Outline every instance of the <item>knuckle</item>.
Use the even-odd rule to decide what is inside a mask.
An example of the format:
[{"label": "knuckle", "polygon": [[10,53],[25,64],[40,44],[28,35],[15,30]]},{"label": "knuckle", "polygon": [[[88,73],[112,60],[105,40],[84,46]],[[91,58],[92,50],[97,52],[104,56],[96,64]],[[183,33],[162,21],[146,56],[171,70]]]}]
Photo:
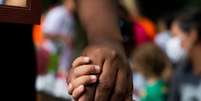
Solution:
[{"label": "knuckle", "polygon": [[97,53],[102,53],[103,51],[103,49],[102,48],[98,48],[94,51]]},{"label": "knuckle", "polygon": [[83,80],[85,83],[91,81],[91,76],[89,75],[85,76],[83,76],[83,79],[85,80]]},{"label": "knuckle", "polygon": [[116,57],[117,56],[117,52],[114,50],[111,51],[112,57]]},{"label": "knuckle", "polygon": [[117,51],[113,50],[111,50],[110,53],[110,59],[114,60],[115,58],[115,60],[119,59],[118,56],[118,55]]}]

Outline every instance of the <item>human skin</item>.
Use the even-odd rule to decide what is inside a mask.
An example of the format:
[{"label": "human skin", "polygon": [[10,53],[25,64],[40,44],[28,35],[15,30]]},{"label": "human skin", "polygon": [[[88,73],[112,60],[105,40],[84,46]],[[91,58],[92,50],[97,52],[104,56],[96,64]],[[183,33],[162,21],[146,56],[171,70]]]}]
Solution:
[{"label": "human skin", "polygon": [[[83,26],[86,30],[89,44],[88,45],[83,52],[82,56],[87,56],[92,60],[91,64],[98,65],[102,68],[102,72],[101,73],[98,77],[98,83],[97,83],[93,85],[86,86],[86,88],[84,94],[76,101],[132,101],[132,79],[131,72],[128,66],[127,60],[122,44],[122,38],[121,36],[119,26],[118,28],[117,16],[113,2],[113,0],[77,0],[76,5],[79,17]],[[69,74],[68,82],[70,82],[72,78],[71,77],[71,73],[67,73]]]}]

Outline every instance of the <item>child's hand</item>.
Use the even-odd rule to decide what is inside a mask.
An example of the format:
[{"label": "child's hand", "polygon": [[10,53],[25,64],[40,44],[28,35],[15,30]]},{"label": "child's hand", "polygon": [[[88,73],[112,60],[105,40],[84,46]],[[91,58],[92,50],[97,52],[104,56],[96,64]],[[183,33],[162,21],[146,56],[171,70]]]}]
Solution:
[{"label": "child's hand", "polygon": [[69,83],[68,88],[69,94],[71,94],[74,99],[78,99],[81,95],[82,94],[83,94],[85,88],[83,87],[88,84],[92,84],[97,82],[97,77],[96,75],[101,72],[101,70],[100,66],[88,64],[90,63],[90,59],[87,57],[79,57],[73,62],[72,67],[73,65],[70,75],[73,79],[72,78],[70,82]]}]

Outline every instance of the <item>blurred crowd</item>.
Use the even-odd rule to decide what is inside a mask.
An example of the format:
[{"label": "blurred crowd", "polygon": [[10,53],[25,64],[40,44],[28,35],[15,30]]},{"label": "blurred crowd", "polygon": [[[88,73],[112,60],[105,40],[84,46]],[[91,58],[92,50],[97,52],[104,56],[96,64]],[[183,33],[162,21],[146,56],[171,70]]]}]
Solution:
[{"label": "blurred crowd", "polygon": [[[201,101],[201,10],[196,8],[188,7],[184,9],[172,12],[168,12],[162,15],[155,21],[146,16],[144,16],[140,10],[137,0],[118,0],[117,5],[119,20],[119,26],[121,30],[124,41],[125,50],[129,61],[131,69],[133,72],[133,99],[136,101]],[[87,43],[87,39],[84,31],[75,12],[76,8],[73,0],[64,0],[63,4],[50,7],[42,16],[40,25],[35,25],[33,29],[33,36],[36,49],[37,59],[37,71],[38,73],[36,81],[36,87],[37,91],[45,92],[54,96],[70,99],[70,97],[67,93],[67,86],[65,81],[68,69],[69,69],[71,62],[75,57],[79,55],[82,50]]]}]

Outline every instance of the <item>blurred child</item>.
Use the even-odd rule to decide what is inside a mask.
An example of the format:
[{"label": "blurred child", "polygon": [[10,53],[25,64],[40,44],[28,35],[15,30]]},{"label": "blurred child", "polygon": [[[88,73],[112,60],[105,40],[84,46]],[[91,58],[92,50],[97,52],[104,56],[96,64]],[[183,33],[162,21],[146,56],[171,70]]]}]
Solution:
[{"label": "blurred child", "polygon": [[140,101],[165,101],[167,92],[166,91],[166,85],[163,79],[164,75],[164,73],[169,67],[167,64],[167,58],[165,54],[155,45],[151,43],[147,43],[137,48],[132,57],[132,68],[137,72],[141,73],[144,77],[146,80],[145,89],[142,91],[140,91]]}]

